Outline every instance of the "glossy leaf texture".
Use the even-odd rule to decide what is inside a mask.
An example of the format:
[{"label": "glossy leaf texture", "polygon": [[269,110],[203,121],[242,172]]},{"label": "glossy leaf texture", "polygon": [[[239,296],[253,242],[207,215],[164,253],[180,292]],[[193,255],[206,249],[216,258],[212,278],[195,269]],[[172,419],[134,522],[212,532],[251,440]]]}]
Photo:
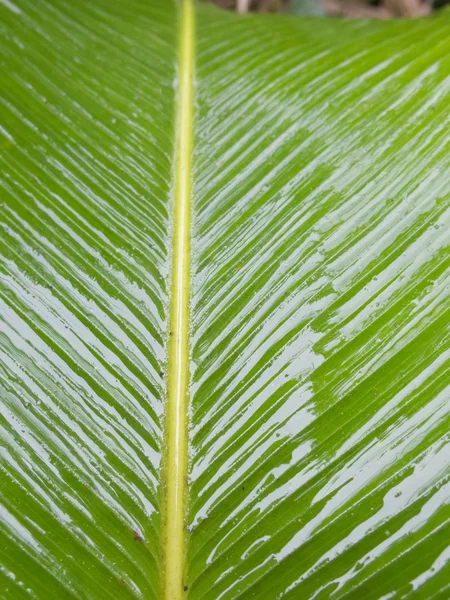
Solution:
[{"label": "glossy leaf texture", "polygon": [[1,598],[62,598],[160,597],[161,550],[159,481],[163,410],[170,214],[174,136],[174,86],[177,48],[174,4],[112,1],[40,2],[16,0],[0,3],[1,95],[0,387],[1,403]]},{"label": "glossy leaf texture", "polygon": [[[186,596],[192,599],[448,598],[450,594],[450,444],[449,297],[450,159],[450,13],[418,21],[362,22],[229,14],[201,4],[196,7],[193,224],[192,230],[190,467],[187,528]],[[0,598],[162,598],[161,459],[163,448],[172,229],[179,41],[178,4],[169,0],[0,0],[1,97],[0,328],[1,471]]]},{"label": "glossy leaf texture", "polygon": [[192,342],[193,379],[189,556],[188,561],[190,599],[375,598],[448,598],[450,594],[450,443],[449,313],[450,145],[450,15],[418,21],[354,22],[268,17],[236,18],[205,7],[198,21],[194,266]]}]

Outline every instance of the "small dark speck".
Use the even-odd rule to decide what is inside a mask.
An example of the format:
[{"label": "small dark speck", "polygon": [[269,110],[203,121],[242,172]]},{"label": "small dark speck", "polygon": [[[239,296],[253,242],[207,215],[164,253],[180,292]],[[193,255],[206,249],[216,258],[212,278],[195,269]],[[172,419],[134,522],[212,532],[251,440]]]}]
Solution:
[{"label": "small dark speck", "polygon": [[242,490],[245,490],[245,488],[246,487],[242,486]]},{"label": "small dark speck", "polygon": [[172,330],[171,332],[170,330],[169,335],[172,336],[173,334]]},{"label": "small dark speck", "polygon": [[286,379],[289,375],[287,374],[285,374]]},{"label": "small dark speck", "polygon": [[183,590],[186,591],[188,590],[188,586],[184,585],[186,586],[183,586]]},{"label": "small dark speck", "polygon": [[159,376],[162,377],[163,377],[164,373],[163,371],[159,371]]},{"label": "small dark speck", "polygon": [[135,541],[139,541],[142,542],[144,538],[138,529],[133,529],[133,538]]}]

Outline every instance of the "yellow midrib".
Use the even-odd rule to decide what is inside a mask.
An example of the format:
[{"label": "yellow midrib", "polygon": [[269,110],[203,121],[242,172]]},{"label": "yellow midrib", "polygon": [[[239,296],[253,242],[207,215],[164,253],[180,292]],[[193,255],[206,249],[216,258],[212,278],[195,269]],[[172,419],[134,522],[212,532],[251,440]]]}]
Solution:
[{"label": "yellow midrib", "polygon": [[188,439],[187,431],[189,368],[189,313],[190,229],[191,172],[192,142],[194,35],[194,20],[192,0],[182,0],[180,56],[176,154],[172,282],[169,341],[168,346],[168,377],[166,423],[165,521],[165,535],[164,594],[166,600],[179,600],[185,596],[183,589],[185,546],[185,535],[184,526],[187,489],[187,473]]}]

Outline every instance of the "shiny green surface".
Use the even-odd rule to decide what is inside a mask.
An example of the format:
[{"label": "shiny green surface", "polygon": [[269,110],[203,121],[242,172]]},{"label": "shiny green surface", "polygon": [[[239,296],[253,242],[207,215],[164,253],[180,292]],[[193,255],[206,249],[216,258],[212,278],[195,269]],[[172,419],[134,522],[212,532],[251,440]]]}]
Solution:
[{"label": "shiny green surface", "polygon": [[[450,594],[450,444],[449,300],[450,288],[450,13],[423,20],[380,23],[230,15],[201,4],[197,10],[192,268],[190,483],[187,535],[186,595],[193,599],[275,598],[312,599],[448,598]],[[178,38],[177,7],[167,0],[0,1],[0,438],[0,598],[161,598],[160,462],[163,441],[175,127]]]},{"label": "shiny green surface", "polygon": [[374,599],[409,596],[418,587],[417,598],[450,598],[450,444],[449,304],[450,159],[450,15],[414,22],[347,22],[271,17],[238,18],[204,7],[198,22],[196,184],[195,200],[193,322],[193,394],[189,554],[188,563],[190,598],[209,600],[213,598]]},{"label": "shiny green surface", "polygon": [[0,4],[1,97],[0,300],[1,489],[0,596],[5,599],[29,597],[41,599],[159,597],[161,560],[159,479],[163,409],[170,202],[174,137],[174,87],[176,56],[175,7],[168,2],[158,4],[114,1],[39,2],[15,0],[13,5]]}]

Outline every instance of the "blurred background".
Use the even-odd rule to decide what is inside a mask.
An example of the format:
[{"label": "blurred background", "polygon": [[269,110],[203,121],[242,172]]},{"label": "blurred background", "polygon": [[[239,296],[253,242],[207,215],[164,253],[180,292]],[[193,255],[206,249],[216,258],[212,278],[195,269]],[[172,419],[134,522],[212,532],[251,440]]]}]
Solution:
[{"label": "blurred background", "polygon": [[278,12],[314,16],[330,16],[352,18],[373,18],[378,19],[401,18],[417,18],[425,15],[450,3],[450,0],[210,0],[224,9],[245,13],[252,11],[264,13],[273,12]]}]

